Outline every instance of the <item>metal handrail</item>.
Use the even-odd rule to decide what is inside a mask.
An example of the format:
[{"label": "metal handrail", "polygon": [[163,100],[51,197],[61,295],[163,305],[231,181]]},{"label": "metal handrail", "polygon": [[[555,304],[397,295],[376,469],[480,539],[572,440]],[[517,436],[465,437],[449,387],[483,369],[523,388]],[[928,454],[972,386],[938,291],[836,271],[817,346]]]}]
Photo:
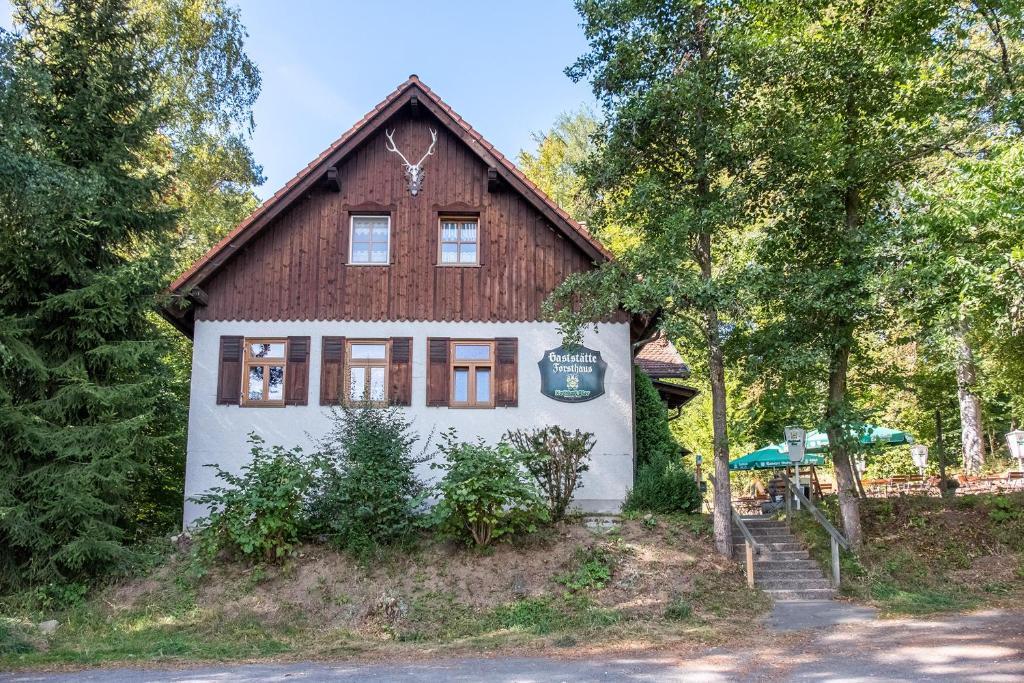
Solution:
[{"label": "metal handrail", "polygon": [[[730,501],[729,512],[730,510],[730,522],[735,521],[741,532],[744,537],[746,561],[746,573],[747,583],[749,587],[753,588],[755,584],[754,577],[754,555],[761,553],[761,546],[755,539],[747,526]],[[708,474],[708,478],[711,482],[713,486],[717,486],[713,475]]]},{"label": "metal handrail", "polygon": [[839,547],[848,550],[852,547],[849,541],[803,493],[798,485],[790,479],[788,475],[782,473],[782,477],[786,484],[786,510],[787,522],[791,519],[792,511],[792,494],[794,494],[800,502],[811,514],[814,518],[830,535],[831,555],[832,583],[835,588],[840,587],[840,570]]}]

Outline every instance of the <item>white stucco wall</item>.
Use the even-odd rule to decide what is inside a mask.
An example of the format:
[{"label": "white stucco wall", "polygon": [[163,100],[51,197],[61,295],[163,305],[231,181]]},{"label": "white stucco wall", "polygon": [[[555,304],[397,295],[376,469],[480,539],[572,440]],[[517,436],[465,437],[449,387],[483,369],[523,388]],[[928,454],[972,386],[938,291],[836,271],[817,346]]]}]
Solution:
[{"label": "white stucco wall", "polygon": [[[538,363],[544,352],[562,343],[554,323],[255,321],[199,321],[195,324],[186,475],[184,521],[186,526],[206,511],[187,500],[218,482],[210,462],[237,471],[248,459],[247,433],[255,431],[271,445],[313,447],[313,442],[329,429],[329,409],[318,404],[322,336],[344,336],[350,338],[413,337],[412,406],[405,408],[421,438],[417,449],[428,435],[454,426],[463,440],[479,437],[493,444],[509,429],[554,425],[593,432],[596,440],[589,471],[585,473],[575,502],[583,511],[617,512],[632,481],[633,459],[632,367],[628,324],[606,323],[586,331],[583,345],[600,352],[606,364],[605,394],[591,401],[573,404],[555,401],[541,394]],[[249,408],[215,404],[220,336],[311,336],[309,405],[274,408]],[[425,406],[427,337],[475,338],[518,337],[519,363],[518,407],[473,410]],[[424,463],[419,474],[429,480],[438,474]]]}]

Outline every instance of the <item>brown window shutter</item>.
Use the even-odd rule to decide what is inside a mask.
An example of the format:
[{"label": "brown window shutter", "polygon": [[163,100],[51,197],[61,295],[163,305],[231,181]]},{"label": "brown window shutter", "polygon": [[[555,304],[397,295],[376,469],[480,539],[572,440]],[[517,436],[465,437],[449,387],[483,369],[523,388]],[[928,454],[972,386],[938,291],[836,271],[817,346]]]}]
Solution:
[{"label": "brown window shutter", "polygon": [[239,405],[241,394],[241,382],[242,378],[244,338],[240,336],[221,336],[218,374],[217,397],[216,404],[221,405]]},{"label": "brown window shutter", "polygon": [[495,375],[495,406],[500,407],[518,407],[518,338],[495,338],[495,358],[496,362]]},{"label": "brown window shutter", "polygon": [[428,360],[426,402],[426,406],[447,406],[449,402],[449,338],[428,338]]},{"label": "brown window shutter", "polygon": [[320,386],[320,405],[340,405],[343,370],[345,354],[345,337],[333,336],[323,336],[322,341],[322,348]]},{"label": "brown window shutter", "polygon": [[412,337],[395,337],[390,339],[389,382],[389,404],[395,406],[411,406],[412,390]]},{"label": "brown window shutter", "polygon": [[304,337],[287,337],[287,353],[285,377],[285,405],[308,405],[309,362],[311,339],[307,336]]}]

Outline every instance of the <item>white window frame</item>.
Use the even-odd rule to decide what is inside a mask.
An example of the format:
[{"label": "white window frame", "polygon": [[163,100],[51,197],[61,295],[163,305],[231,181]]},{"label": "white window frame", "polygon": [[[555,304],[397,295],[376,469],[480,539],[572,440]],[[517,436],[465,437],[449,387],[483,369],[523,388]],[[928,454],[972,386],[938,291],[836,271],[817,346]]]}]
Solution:
[{"label": "white window frame", "polygon": [[[385,267],[390,265],[391,261],[391,255],[390,251],[391,241],[391,233],[392,223],[390,214],[374,214],[360,213],[350,215],[348,262],[347,265],[356,266],[366,266]],[[365,219],[368,218],[385,218],[387,222],[387,251],[385,263],[363,262],[355,262],[353,256],[354,238],[353,240],[355,219]]]}]

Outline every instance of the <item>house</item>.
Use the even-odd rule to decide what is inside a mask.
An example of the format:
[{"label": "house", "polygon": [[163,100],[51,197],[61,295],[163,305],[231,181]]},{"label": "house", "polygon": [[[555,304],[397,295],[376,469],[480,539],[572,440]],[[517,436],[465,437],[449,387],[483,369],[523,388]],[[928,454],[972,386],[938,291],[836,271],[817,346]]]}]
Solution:
[{"label": "house", "polygon": [[[633,481],[632,370],[635,342],[651,337],[648,323],[620,314],[586,331],[582,347],[564,348],[555,323],[543,321],[541,302],[565,277],[608,260],[610,254],[424,84],[413,75],[176,280],[164,316],[194,341],[185,492],[188,499],[215,484],[211,463],[236,470],[248,459],[247,434],[255,430],[271,444],[306,446],[328,428],[328,407],[347,400],[404,407],[421,435],[454,427],[462,438],[497,441],[507,430],[552,425],[593,431],[597,443],[576,504],[589,511],[617,511]],[[186,501],[184,519],[186,526],[205,511]]]}]

